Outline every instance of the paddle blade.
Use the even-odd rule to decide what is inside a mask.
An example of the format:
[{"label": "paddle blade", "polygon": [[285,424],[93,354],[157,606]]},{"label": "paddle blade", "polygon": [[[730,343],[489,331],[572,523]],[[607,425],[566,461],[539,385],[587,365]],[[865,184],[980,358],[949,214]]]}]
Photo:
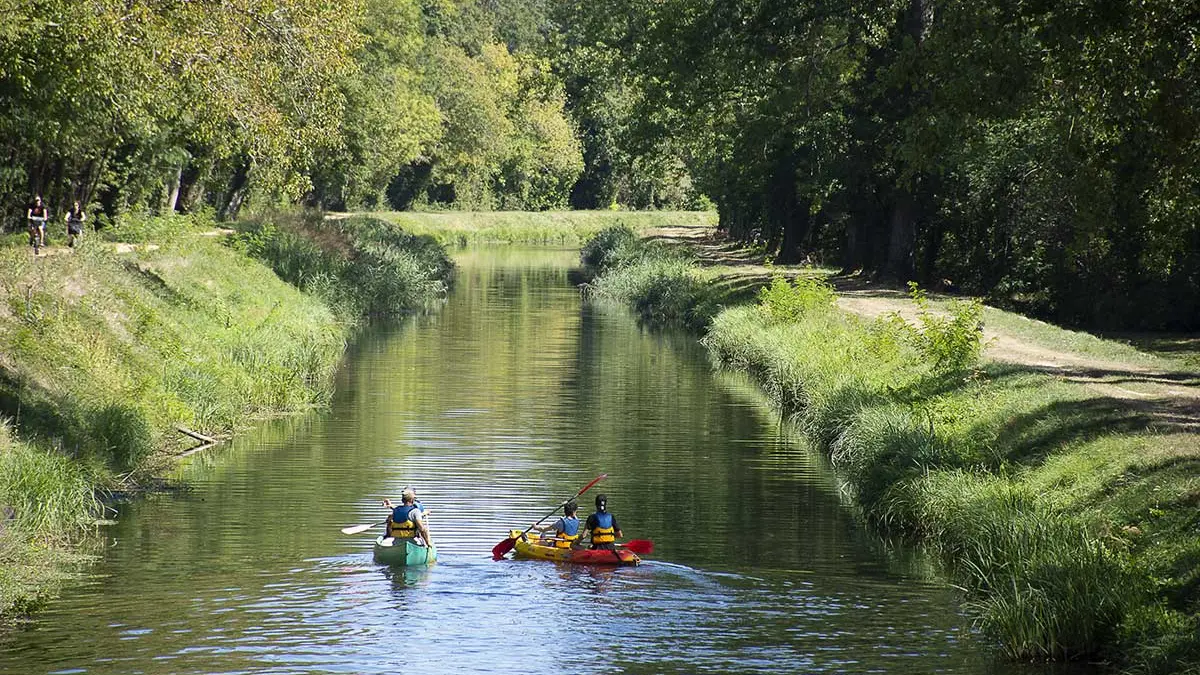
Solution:
[{"label": "paddle blade", "polygon": [[515,543],[515,539],[511,538],[507,538],[492,548],[493,560],[500,560],[506,554],[514,548]]},{"label": "paddle blade", "polygon": [[373,523],[371,524],[365,524],[345,527],[340,530],[343,534],[352,535],[366,531],[380,524],[378,523]]},{"label": "paddle blade", "polygon": [[631,540],[621,545],[621,547],[640,555],[643,555],[652,553],[654,548],[652,540],[640,540]]}]

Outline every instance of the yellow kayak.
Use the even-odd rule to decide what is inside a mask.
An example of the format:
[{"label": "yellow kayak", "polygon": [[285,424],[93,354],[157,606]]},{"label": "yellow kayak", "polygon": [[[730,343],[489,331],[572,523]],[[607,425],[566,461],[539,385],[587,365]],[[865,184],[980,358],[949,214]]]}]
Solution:
[{"label": "yellow kayak", "polygon": [[534,558],[566,563],[597,565],[638,565],[641,561],[640,557],[631,550],[620,548],[613,550],[565,549],[532,541],[521,530],[511,530],[509,537],[515,540],[514,546],[517,557]]}]

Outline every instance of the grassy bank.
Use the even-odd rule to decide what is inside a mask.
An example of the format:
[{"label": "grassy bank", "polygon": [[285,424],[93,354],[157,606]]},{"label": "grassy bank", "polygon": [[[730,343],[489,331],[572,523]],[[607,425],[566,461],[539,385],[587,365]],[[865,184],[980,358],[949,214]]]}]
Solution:
[{"label": "grassy bank", "polygon": [[[593,295],[624,301],[652,320],[678,320],[701,328],[703,340],[718,364],[750,373],[816,444],[828,452],[867,519],[883,529],[921,539],[942,553],[950,576],[961,588],[983,632],[1014,659],[1101,659],[1141,673],[1176,673],[1200,668],[1200,477],[1195,470],[1200,453],[1194,429],[1153,406],[1108,397],[1087,386],[1023,367],[979,360],[978,321],[996,319],[994,311],[967,302],[913,324],[889,318],[870,321],[837,310],[832,290],[819,280],[776,282],[751,303],[716,311],[719,302],[698,271],[673,253],[663,254],[610,233],[603,253],[593,252],[606,268],[591,285]],[[1040,324],[1026,332],[1031,339],[1121,360],[1128,349]],[[1150,357],[1130,357],[1139,366]],[[1021,323],[1010,315],[998,320]]]},{"label": "grassy bank", "polygon": [[445,246],[465,246],[485,244],[524,244],[578,246],[605,229],[615,226],[623,226],[640,233],[654,228],[675,227],[711,227],[717,218],[714,212],[680,212],[658,211],[635,212],[615,211],[566,211],[562,212],[443,212],[439,213],[395,212],[371,214],[414,234],[428,234]]},{"label": "grassy bank", "polygon": [[334,371],[350,333],[366,313],[389,313],[413,307],[442,291],[450,267],[441,249],[427,240],[410,237],[376,221],[343,223],[334,228],[295,217],[277,225],[264,220],[244,224],[238,233],[213,236],[213,223],[201,217],[129,221],[71,251],[34,257],[28,247],[0,248],[0,414],[8,420],[0,432],[0,508],[7,514],[0,537],[0,616],[11,617],[31,610],[50,593],[66,562],[101,514],[97,494],[129,488],[159,470],[193,441],[176,431],[179,425],[210,436],[225,436],[254,417],[304,409],[328,401]]}]

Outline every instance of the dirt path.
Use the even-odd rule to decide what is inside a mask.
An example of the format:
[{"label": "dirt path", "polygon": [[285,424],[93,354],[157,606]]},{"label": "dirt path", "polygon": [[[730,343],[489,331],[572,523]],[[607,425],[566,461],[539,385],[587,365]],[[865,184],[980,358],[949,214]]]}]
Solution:
[{"label": "dirt path", "polygon": [[[1101,396],[1122,400],[1149,417],[1161,428],[1200,433],[1200,373],[1188,370],[1155,368],[1127,362],[1103,360],[1088,355],[1063,351],[1030,342],[992,327],[984,327],[985,358],[1042,372],[1085,385]],[[777,275],[794,276],[806,272],[803,265],[767,265],[762,258],[718,236],[712,228],[690,227],[649,229],[643,236],[670,244],[687,244],[697,253],[702,266],[719,266],[723,268],[714,282],[748,294]],[[837,291],[840,308],[865,317],[875,317],[896,313],[909,320],[917,318],[916,308],[904,291],[869,283],[860,278],[830,278]]]}]

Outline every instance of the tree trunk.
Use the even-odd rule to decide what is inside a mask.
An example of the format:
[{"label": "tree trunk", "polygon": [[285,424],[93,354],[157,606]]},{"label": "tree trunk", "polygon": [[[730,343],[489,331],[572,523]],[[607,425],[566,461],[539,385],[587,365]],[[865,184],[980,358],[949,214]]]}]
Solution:
[{"label": "tree trunk", "polygon": [[783,264],[796,264],[802,259],[802,245],[809,232],[811,224],[811,204],[809,200],[796,200],[793,186],[793,207],[791,217],[784,225],[782,240],[777,261]]},{"label": "tree trunk", "polygon": [[239,163],[232,177],[218,214],[221,220],[231,220],[236,218],[246,196],[250,168],[248,159]]},{"label": "tree trunk", "polygon": [[914,279],[915,273],[914,259],[916,236],[916,211],[911,195],[903,191],[895,200],[892,206],[888,227],[887,248],[887,255],[882,272],[884,278],[903,283]]},{"label": "tree trunk", "polygon": [[168,190],[166,200],[163,207],[163,214],[174,214],[177,207],[182,182],[183,166],[179,165],[175,170],[168,183]]}]

